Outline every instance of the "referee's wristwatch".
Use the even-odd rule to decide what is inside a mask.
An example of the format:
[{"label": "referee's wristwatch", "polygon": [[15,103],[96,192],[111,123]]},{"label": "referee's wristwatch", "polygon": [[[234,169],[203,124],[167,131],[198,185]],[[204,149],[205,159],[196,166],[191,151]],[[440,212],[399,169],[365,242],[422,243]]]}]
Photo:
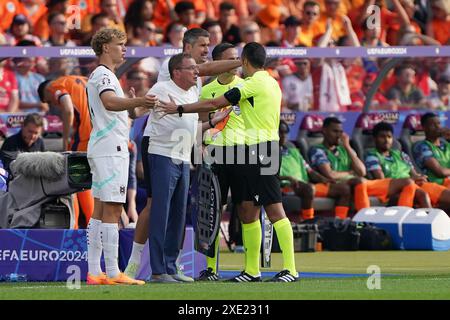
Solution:
[{"label": "referee's wristwatch", "polygon": [[178,105],[177,110],[180,118],[181,116],[182,118],[182,115],[184,111],[184,109],[182,105]]}]

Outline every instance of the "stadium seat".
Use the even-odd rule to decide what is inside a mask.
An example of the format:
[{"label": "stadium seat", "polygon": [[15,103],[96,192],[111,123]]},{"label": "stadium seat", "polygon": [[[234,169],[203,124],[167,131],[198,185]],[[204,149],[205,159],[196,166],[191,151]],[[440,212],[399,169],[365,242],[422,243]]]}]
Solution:
[{"label": "stadium seat", "polygon": [[403,151],[408,154],[414,162],[414,158],[412,154],[413,146],[416,142],[421,141],[425,139],[425,135],[420,121],[421,114],[409,114],[405,119],[400,135],[400,142],[402,146]]},{"label": "stadium seat", "polygon": [[[365,152],[370,148],[375,147],[374,140],[372,134],[373,127],[380,122],[384,121],[384,116],[379,113],[362,113],[358,118],[356,122],[355,127],[353,130],[351,140],[352,146],[356,152],[359,158],[363,160],[365,156]],[[393,144],[393,148],[401,150],[401,146],[400,142],[396,139],[394,139]]]},{"label": "stadium seat", "polygon": [[322,143],[323,139],[322,128],[323,124],[324,116],[316,114],[309,114],[304,116],[301,123],[297,138],[297,144],[299,147],[301,153],[305,159],[305,160],[309,162],[308,151],[310,146]]}]

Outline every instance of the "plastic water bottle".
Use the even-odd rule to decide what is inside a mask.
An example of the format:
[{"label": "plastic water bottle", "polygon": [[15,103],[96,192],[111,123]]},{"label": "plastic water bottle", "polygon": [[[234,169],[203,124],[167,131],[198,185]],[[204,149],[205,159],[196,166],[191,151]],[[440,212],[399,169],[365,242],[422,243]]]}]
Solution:
[{"label": "plastic water bottle", "polygon": [[26,274],[22,274],[12,273],[4,276],[6,282],[26,282],[27,280],[27,276]]}]

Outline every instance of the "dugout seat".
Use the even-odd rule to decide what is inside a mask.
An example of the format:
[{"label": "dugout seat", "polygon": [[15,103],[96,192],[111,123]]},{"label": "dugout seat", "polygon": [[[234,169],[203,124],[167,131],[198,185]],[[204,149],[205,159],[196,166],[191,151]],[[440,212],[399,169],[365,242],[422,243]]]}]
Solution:
[{"label": "dugout seat", "polygon": [[400,135],[400,142],[402,146],[404,152],[408,154],[415,165],[414,158],[412,152],[414,144],[425,139],[425,134],[422,127],[420,120],[421,118],[421,114],[410,114],[405,118]]},{"label": "dugout seat", "polygon": [[[365,153],[368,149],[375,147],[374,139],[372,135],[374,126],[380,122],[385,121],[384,115],[379,113],[362,113],[358,118],[352,133],[351,139],[351,143],[359,158],[364,161]],[[393,148],[396,149],[401,150],[401,145],[399,141],[394,138],[393,144]]]},{"label": "dugout seat", "polygon": [[317,114],[306,114],[302,120],[299,131],[297,137],[297,144],[299,148],[301,153],[307,162],[310,160],[308,154],[309,148],[313,145],[322,143],[323,139],[322,128],[323,124],[324,116]]}]

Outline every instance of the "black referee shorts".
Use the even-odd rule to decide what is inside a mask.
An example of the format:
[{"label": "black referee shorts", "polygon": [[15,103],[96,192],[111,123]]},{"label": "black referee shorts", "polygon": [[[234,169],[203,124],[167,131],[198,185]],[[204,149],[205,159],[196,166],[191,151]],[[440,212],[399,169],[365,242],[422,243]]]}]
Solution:
[{"label": "black referee shorts", "polygon": [[[219,182],[222,178],[221,187],[223,200],[225,191],[227,193],[228,187],[231,187],[232,201],[238,204],[244,201],[253,201],[255,205],[263,206],[281,202],[281,188],[279,178],[278,179],[281,160],[280,150],[278,141],[269,141],[257,145],[245,146],[235,146],[233,151],[235,155],[233,164],[227,164],[222,168],[218,169],[219,175]],[[227,188],[223,192],[222,184]]]},{"label": "black referee shorts", "polygon": [[147,193],[147,197],[150,198],[152,197],[152,192],[150,178],[150,167],[148,154],[149,140],[149,136],[144,136],[141,142],[141,156],[143,165],[144,179],[144,183]]}]

